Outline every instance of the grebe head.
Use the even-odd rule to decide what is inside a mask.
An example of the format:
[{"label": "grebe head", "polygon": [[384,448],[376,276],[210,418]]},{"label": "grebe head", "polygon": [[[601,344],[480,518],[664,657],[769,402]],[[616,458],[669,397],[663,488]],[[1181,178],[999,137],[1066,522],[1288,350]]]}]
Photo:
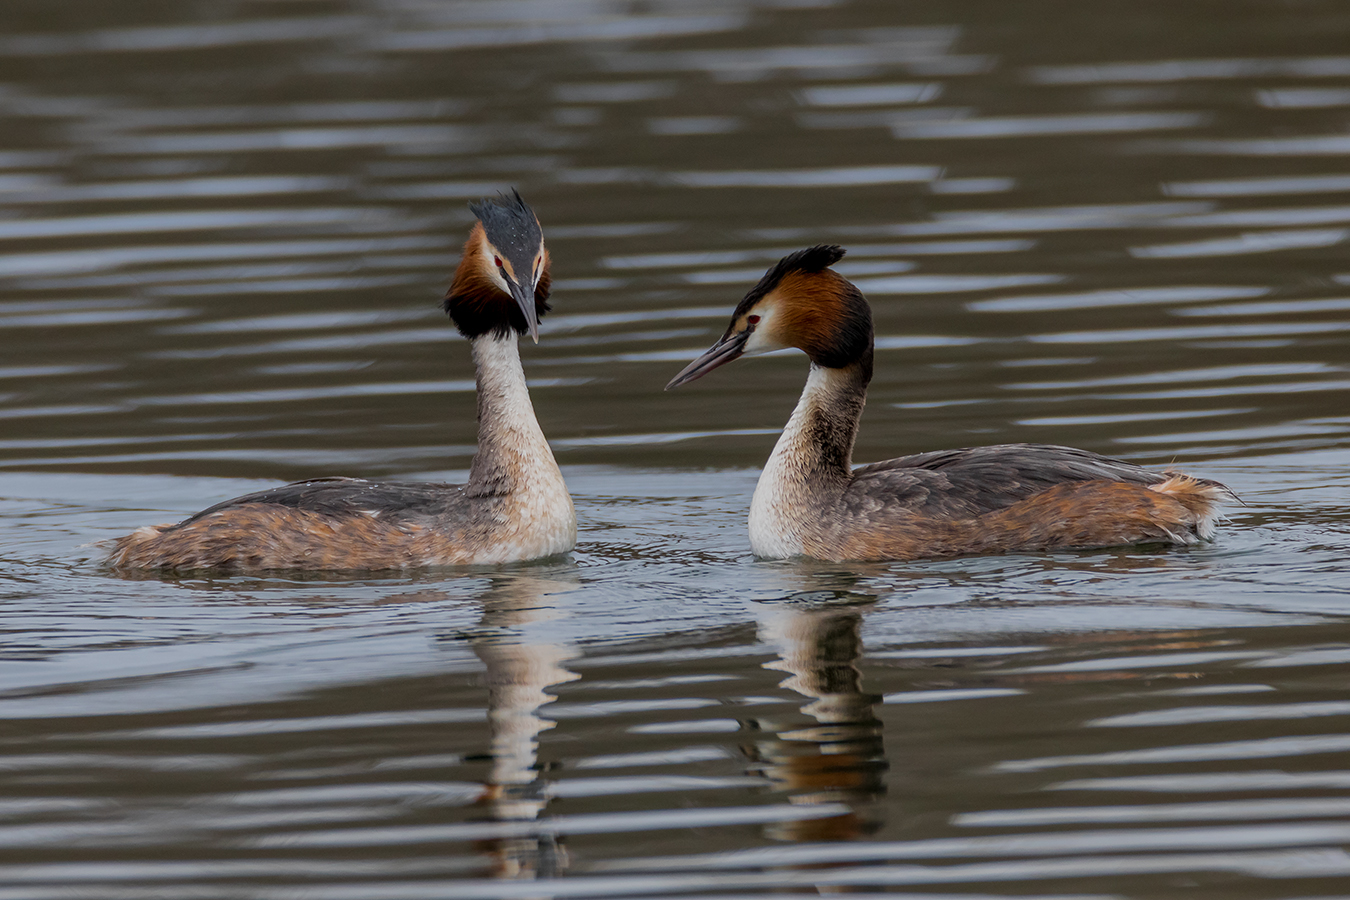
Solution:
[{"label": "grebe head", "polygon": [[489,333],[501,335],[528,333],[538,343],[538,321],[548,309],[550,259],[543,242],[541,226],[534,212],[514,189],[510,193],[472,203],[469,207],[478,220],[473,227],[443,306],[462,334],[471,339]]},{"label": "grebe head", "polygon": [[870,308],[858,288],[829,267],[843,257],[846,250],[836,245],[819,245],[789,254],[774,265],[736,307],[726,332],[714,346],[692,362],[667,385],[666,390],[688,383],[737,358],[792,347],[803,350],[815,365],[830,368],[844,368],[869,357],[873,338]]}]

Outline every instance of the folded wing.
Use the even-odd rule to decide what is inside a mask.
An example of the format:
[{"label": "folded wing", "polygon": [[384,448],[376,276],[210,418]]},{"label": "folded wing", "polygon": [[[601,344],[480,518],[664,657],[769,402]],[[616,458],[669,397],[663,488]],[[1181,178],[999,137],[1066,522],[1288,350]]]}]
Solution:
[{"label": "folded wing", "polygon": [[[1127,462],[1068,447],[1032,444],[1008,444],[924,453],[858,467],[849,491],[850,499],[865,505],[898,506],[915,515],[938,518],[969,518],[1005,508],[1062,484],[1093,481],[1106,481],[1153,485],[1166,481],[1169,476],[1150,471]],[[1202,482],[1221,488],[1216,482]]]}]

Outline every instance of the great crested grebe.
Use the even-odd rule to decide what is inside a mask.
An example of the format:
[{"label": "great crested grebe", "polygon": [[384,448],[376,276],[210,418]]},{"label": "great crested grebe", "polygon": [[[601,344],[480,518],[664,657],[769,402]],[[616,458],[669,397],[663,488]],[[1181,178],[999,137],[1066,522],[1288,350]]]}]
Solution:
[{"label": "great crested grebe", "polygon": [[873,332],[870,308],[858,288],[829,267],[845,255],[841,246],[820,245],[790,254],[773,266],[737,306],[722,338],[669,382],[668,389],[690,382],[741,356],[790,347],[802,349],[812,362],[807,384],[757,483],[748,518],[753,553],[762,558],[810,557],[832,561],[901,560],[1065,548],[1094,548],[1144,543],[1190,544],[1212,537],[1217,504],[1237,498],[1221,483],[1174,473],[1158,473],[1082,450],[1048,445],[1013,444],[923,453],[852,468],[851,456],[873,366]]},{"label": "great crested grebe", "polygon": [[515,193],[469,205],[476,218],[443,305],[462,335],[470,339],[476,366],[478,445],[467,484],[376,482],[351,478],[326,478],[299,482],[221,502],[175,525],[144,527],[116,541],[107,563],[118,569],[358,570],[519,561],[565,553],[575,545],[576,521],[572,500],[532,408],[518,351],[518,335],[528,332],[537,342],[539,318],[549,309],[550,265],[539,222],[531,208]]}]

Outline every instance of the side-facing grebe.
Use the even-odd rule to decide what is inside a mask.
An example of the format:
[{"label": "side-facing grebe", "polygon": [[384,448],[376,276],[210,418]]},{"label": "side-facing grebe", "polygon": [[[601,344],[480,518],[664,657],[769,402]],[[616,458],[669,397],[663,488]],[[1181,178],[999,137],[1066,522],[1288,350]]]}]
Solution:
[{"label": "side-facing grebe", "polygon": [[472,342],[477,388],[478,446],[467,485],[401,482],[380,483],[350,478],[328,478],[299,482],[222,502],[175,525],[145,527],[116,541],[108,563],[120,569],[356,570],[518,561],[550,556],[570,550],[575,545],[576,521],[572,500],[532,408],[518,351],[518,335],[528,332],[537,342],[539,318],[549,309],[550,265],[539,222],[531,208],[515,193],[469,205],[476,218],[443,305],[460,332]]},{"label": "side-facing grebe", "polygon": [[851,456],[873,366],[873,331],[870,307],[857,287],[829,267],[845,255],[839,246],[820,245],[790,254],[777,263],[740,302],[722,339],[673,378],[667,389],[690,382],[739,357],[789,347],[802,349],[812,361],[806,387],[759,479],[748,516],[753,553],[762,558],[811,557],[828,560],[900,560],[1063,548],[1092,548],[1156,542],[1187,544],[1212,537],[1217,504],[1234,496],[1220,483],[1173,473],[1161,474],[1085,451],[1058,446],[1014,444],[924,453],[852,468]]}]

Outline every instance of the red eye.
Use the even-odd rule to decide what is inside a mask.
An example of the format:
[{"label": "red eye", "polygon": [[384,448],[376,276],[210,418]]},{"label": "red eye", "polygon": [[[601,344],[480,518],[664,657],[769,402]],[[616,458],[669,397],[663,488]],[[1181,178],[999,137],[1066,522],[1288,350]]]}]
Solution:
[{"label": "red eye", "polygon": [[500,257],[494,256],[494,262],[497,267],[500,268],[503,266],[503,262]]},{"label": "red eye", "polygon": [[759,323],[762,318],[758,315],[752,315],[747,318],[747,322],[751,325],[754,325]]}]

